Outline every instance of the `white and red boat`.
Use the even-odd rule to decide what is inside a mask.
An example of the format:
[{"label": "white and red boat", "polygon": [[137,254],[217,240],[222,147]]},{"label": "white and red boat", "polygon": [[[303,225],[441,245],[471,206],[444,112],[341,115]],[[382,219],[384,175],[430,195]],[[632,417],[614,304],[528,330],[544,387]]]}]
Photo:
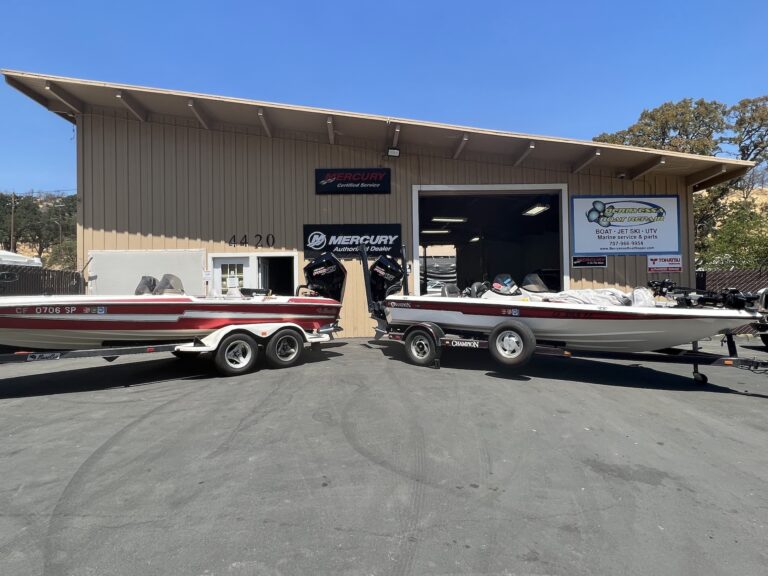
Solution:
[{"label": "white and red boat", "polygon": [[[304,270],[310,295],[298,296],[276,296],[265,294],[238,297],[202,298],[185,295],[177,278],[168,274],[151,293],[126,296],[33,296],[0,298],[0,346],[19,350],[80,350],[114,346],[145,345],[172,342],[188,342],[227,327],[247,326],[258,335],[258,326],[295,326],[305,333],[328,332],[335,328],[340,314],[343,289],[346,273],[342,264],[330,253],[311,261]],[[151,291],[144,281],[139,287]]]},{"label": "white and red boat", "polygon": [[[443,347],[489,348],[495,359],[505,364],[519,366],[527,362],[538,346],[570,351],[605,353],[635,353],[657,351],[693,342],[721,333],[728,334],[739,327],[763,320],[768,297],[765,289],[760,296],[735,291],[718,295],[681,291],[673,299],[669,284],[661,283],[655,293],[644,288],[627,295],[615,290],[579,290],[556,293],[548,292],[537,277],[524,280],[522,289],[515,286],[508,275],[501,275],[493,285],[477,283],[461,294],[457,288],[445,287],[441,295],[413,296],[396,294],[406,282],[402,267],[391,257],[383,256],[374,262],[366,274],[369,309],[379,324],[376,333],[405,343],[407,356],[415,363],[425,365],[432,363]],[[661,292],[670,296],[666,301],[657,301]]]}]

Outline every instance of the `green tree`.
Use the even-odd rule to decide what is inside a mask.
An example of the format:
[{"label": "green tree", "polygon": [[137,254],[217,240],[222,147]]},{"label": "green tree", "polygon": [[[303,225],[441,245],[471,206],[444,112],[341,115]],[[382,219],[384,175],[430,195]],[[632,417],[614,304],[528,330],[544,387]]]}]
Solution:
[{"label": "green tree", "polygon": [[40,209],[33,196],[28,194],[22,195],[15,195],[15,209],[11,210],[13,194],[0,194],[0,208],[2,216],[0,220],[0,238],[4,249],[15,251],[15,246],[11,246],[11,228],[13,223],[14,238],[15,242],[27,242],[34,233],[33,230],[40,218]]},{"label": "green tree", "polygon": [[[31,245],[39,258],[58,244],[74,243],[76,227],[77,196],[65,196],[30,192],[23,195],[15,195],[13,219],[14,238],[17,246],[11,247],[11,224],[12,214],[11,205],[14,195],[0,192],[0,247],[7,250],[15,250],[19,243]],[[68,261],[69,246],[58,250],[55,260],[62,266]]]},{"label": "green tree", "polygon": [[755,269],[768,265],[768,213],[765,209],[759,210],[753,200],[748,199],[732,203],[725,208],[723,217],[711,237],[706,250],[701,256],[701,264],[706,267],[717,269],[726,268]]},{"label": "green tree", "polygon": [[745,99],[730,107],[716,101],[685,99],[678,102],[669,102],[651,110],[644,110],[637,122],[626,129],[613,133],[604,133],[594,137],[596,141],[707,155],[728,153],[743,160],[755,161],[758,165],[749,174],[734,181],[710,188],[707,192],[694,195],[695,243],[696,251],[702,259],[718,230],[718,225],[729,213],[726,198],[736,192],[744,199],[748,199],[753,189],[764,186],[768,161],[768,95],[752,99]]},{"label": "green tree", "polygon": [[720,151],[720,136],[727,127],[726,115],[728,110],[726,105],[716,101],[694,100],[689,98],[676,102],[667,102],[652,110],[643,110],[637,122],[626,129],[613,133],[604,133],[594,137],[595,141],[705,155],[714,155]]}]

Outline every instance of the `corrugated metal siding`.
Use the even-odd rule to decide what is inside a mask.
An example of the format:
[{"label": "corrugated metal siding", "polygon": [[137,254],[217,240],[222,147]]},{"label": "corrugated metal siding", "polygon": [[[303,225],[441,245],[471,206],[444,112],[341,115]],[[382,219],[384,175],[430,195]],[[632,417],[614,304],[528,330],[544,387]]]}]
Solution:
[{"label": "corrugated metal siding", "polygon": [[[206,248],[210,252],[240,252],[246,249],[227,245],[231,236],[274,233],[276,240],[273,250],[301,250],[303,224],[362,223],[401,223],[407,245],[412,246],[412,186],[418,184],[567,184],[569,194],[648,195],[680,195],[682,249],[686,273],[669,275],[675,282],[693,284],[691,199],[681,178],[650,175],[635,182],[618,179],[598,169],[574,176],[568,166],[532,161],[514,169],[506,157],[479,156],[467,151],[460,161],[435,155],[434,150],[403,148],[403,156],[394,160],[381,155],[384,144],[346,139],[341,134],[335,146],[319,140],[314,135],[276,131],[274,139],[263,136],[257,128],[221,126],[214,130],[201,129],[193,120],[154,116],[146,124],[127,118],[121,111],[96,109],[78,119],[78,195],[80,199],[78,235],[79,257],[82,263],[89,250],[132,249]],[[314,192],[314,169],[322,167],[366,167],[387,166],[392,169],[392,195],[317,196]],[[609,268],[572,270],[572,287],[635,286],[647,282],[646,257],[609,257]],[[345,336],[370,336],[372,323],[367,317],[359,263],[346,261],[349,272],[343,315]]]}]

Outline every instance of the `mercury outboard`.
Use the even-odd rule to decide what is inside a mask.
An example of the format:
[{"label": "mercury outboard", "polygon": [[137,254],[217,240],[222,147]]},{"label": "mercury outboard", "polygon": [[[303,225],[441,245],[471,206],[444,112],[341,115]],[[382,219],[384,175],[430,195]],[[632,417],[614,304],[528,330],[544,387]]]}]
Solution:
[{"label": "mercury outboard", "polygon": [[338,258],[330,252],[323,254],[309,262],[304,268],[304,273],[307,284],[298,288],[305,288],[327,298],[331,298],[341,302],[342,300],[346,278],[346,269]]},{"label": "mercury outboard", "polygon": [[408,282],[406,270],[395,258],[389,255],[382,255],[368,268],[367,250],[364,245],[360,245],[359,251],[364,278],[368,309],[374,318],[384,319],[383,303],[387,296],[400,290],[408,296]]}]

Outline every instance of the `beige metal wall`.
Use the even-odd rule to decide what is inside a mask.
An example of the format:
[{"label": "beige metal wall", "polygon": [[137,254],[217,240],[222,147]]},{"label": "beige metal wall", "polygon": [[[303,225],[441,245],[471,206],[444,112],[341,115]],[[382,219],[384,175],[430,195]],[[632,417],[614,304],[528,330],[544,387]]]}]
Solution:
[{"label": "beige metal wall", "polygon": [[[401,223],[406,244],[412,247],[412,186],[418,184],[567,184],[569,194],[629,195],[680,194],[682,245],[685,273],[670,277],[685,284],[693,282],[691,200],[682,178],[650,175],[635,182],[617,179],[596,169],[574,176],[569,166],[531,162],[513,169],[508,158],[465,154],[460,161],[438,156],[434,150],[402,148],[402,157],[393,160],[381,155],[385,142],[351,141],[341,135],[333,146],[320,136],[276,131],[270,139],[256,127],[218,126],[213,131],[200,128],[193,120],[154,116],[145,124],[128,118],[120,110],[94,109],[78,118],[78,258],[83,264],[88,250],[190,248],[204,248],[209,252],[256,251],[227,245],[231,235],[275,234],[275,250],[301,250],[303,224],[366,223]],[[391,167],[392,171],[392,195],[317,196],[314,191],[314,169],[326,167]],[[609,257],[607,269],[572,270],[572,287],[631,286],[646,284],[646,257]],[[345,260],[349,274],[343,311],[344,336],[370,336],[373,323],[367,317],[359,263]]]}]

